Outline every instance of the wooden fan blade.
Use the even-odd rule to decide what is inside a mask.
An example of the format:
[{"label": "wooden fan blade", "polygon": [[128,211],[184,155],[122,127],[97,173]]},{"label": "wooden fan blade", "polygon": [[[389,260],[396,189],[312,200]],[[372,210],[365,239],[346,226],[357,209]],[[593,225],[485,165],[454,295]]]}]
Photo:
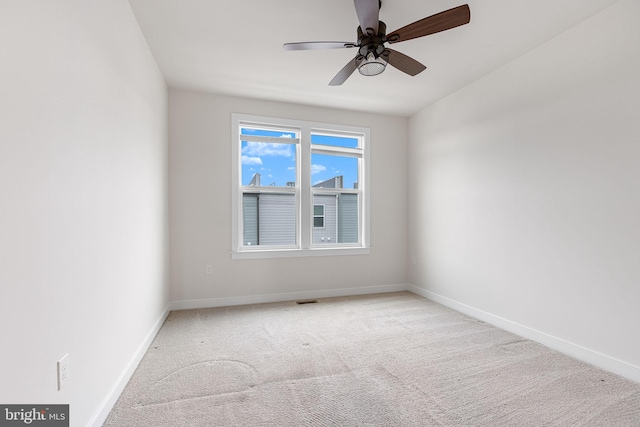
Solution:
[{"label": "wooden fan blade", "polygon": [[387,35],[387,39],[389,43],[396,43],[421,37],[450,29],[466,24],[470,22],[470,10],[468,5],[463,5],[458,7],[427,17],[399,29]]},{"label": "wooden fan blade", "polygon": [[366,35],[368,34],[367,29],[369,28],[374,32],[370,35],[377,35],[378,31],[379,15],[379,7],[380,5],[379,0],[354,0],[354,4],[362,32]]},{"label": "wooden fan blade", "polygon": [[356,44],[351,42],[343,42],[325,41],[320,42],[307,42],[285,43],[283,46],[284,50],[309,50],[328,49],[347,48],[351,48],[356,47]]},{"label": "wooden fan blade", "polygon": [[358,60],[357,58],[354,58],[341,69],[338,73],[331,81],[329,84],[331,86],[335,86],[342,85],[350,76],[357,68],[360,63],[362,59]]},{"label": "wooden fan blade", "polygon": [[409,75],[414,76],[425,70],[427,66],[425,66],[416,60],[400,52],[396,51],[392,49],[386,49],[383,56],[388,63],[399,70]]}]

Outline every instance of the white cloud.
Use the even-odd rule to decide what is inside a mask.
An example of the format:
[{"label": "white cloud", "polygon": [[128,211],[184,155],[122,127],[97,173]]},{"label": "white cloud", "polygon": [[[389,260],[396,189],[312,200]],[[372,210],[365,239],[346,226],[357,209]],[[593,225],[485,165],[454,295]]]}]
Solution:
[{"label": "white cloud", "polygon": [[314,164],[312,164],[311,167],[311,175],[326,171],[326,167],[322,165]]},{"label": "white cloud", "polygon": [[242,164],[245,165],[263,165],[262,161],[260,157],[251,157],[246,155],[242,155]]},{"label": "white cloud", "polygon": [[267,143],[253,142],[247,142],[247,144],[242,150],[242,155],[253,156],[278,156],[289,157],[293,156],[292,144]]}]

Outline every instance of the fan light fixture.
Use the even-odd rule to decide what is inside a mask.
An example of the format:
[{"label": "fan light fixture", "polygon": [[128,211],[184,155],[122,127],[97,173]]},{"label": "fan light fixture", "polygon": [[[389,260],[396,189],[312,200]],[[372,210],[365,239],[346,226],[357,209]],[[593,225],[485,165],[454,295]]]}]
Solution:
[{"label": "fan light fixture", "polygon": [[366,76],[373,76],[381,74],[385,69],[387,64],[410,76],[415,76],[427,68],[415,59],[393,49],[385,47],[386,43],[393,44],[422,37],[464,25],[470,22],[471,15],[469,6],[465,4],[427,17],[414,22],[388,34],[386,30],[386,24],[379,20],[381,1],[369,0],[353,0],[360,25],[356,28],[357,42],[338,41],[297,42],[284,44],[284,50],[303,50],[357,48],[357,54],[335,76],[329,83],[330,87],[342,85],[358,68],[360,74]]},{"label": "fan light fixture", "polygon": [[373,52],[369,52],[365,59],[361,63],[358,67],[359,74],[366,76],[374,76],[382,73],[385,69],[387,62],[381,57],[376,58]]}]

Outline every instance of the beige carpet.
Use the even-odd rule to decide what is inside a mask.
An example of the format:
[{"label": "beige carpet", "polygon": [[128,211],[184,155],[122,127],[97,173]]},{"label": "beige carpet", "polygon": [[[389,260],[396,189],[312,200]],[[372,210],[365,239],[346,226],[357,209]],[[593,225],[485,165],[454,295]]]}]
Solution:
[{"label": "beige carpet", "polygon": [[105,426],[489,426],[640,426],[640,385],[602,371],[410,293],[404,292],[357,297],[322,299],[315,304],[280,303],[172,312],[106,421]]}]

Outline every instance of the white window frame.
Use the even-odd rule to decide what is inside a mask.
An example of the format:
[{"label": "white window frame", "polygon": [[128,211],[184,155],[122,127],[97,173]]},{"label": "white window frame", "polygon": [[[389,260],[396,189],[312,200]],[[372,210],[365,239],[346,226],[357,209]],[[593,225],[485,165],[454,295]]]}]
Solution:
[{"label": "white window frame", "polygon": [[[370,254],[370,229],[369,162],[370,128],[296,120],[233,113],[231,118],[232,142],[232,259],[247,259],[314,256],[361,255]],[[297,143],[296,158],[297,175],[295,187],[290,187],[290,191],[295,192],[298,210],[296,229],[297,241],[296,245],[282,247],[264,246],[243,246],[242,194],[243,190],[241,178],[242,169],[240,125],[261,126],[273,126],[299,130],[300,138]],[[359,138],[359,147],[355,149],[329,146],[324,149],[314,144],[313,152],[351,156],[359,158],[358,177],[358,191],[361,197],[359,205],[359,242],[352,244],[337,244],[318,246],[312,244],[313,226],[313,193],[325,190],[313,189],[311,179],[311,156],[312,150],[311,133],[341,135]],[[282,192],[284,187],[274,187],[273,192]],[[269,191],[267,187],[261,187],[259,191]],[[325,189],[335,193],[338,189]]]}]

